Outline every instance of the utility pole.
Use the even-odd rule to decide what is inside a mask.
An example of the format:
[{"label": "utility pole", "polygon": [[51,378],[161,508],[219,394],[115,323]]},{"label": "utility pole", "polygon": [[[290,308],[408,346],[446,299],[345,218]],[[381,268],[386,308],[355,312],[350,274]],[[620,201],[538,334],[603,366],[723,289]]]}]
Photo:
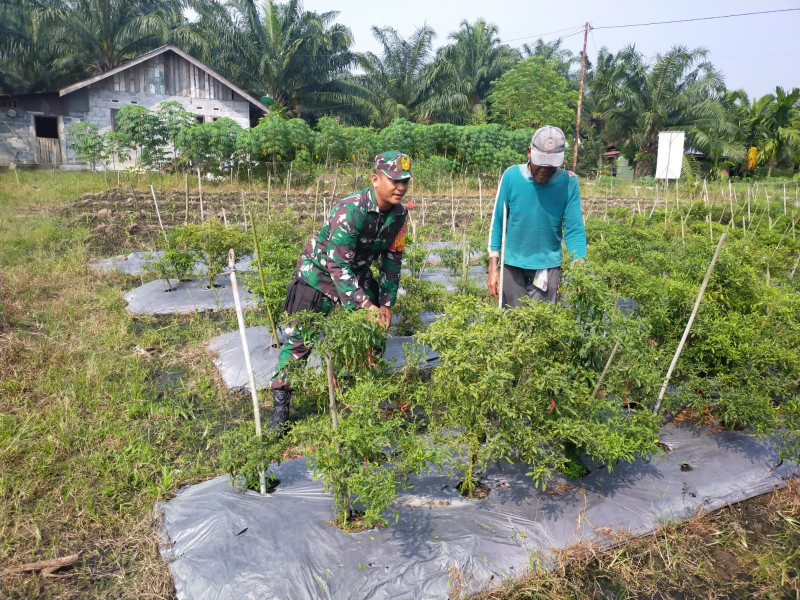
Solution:
[{"label": "utility pole", "polygon": [[581,116],[583,88],[584,88],[586,49],[589,28],[589,24],[587,21],[585,25],[581,72],[578,105],[577,110],[573,157],[572,170],[575,171],[578,157],[579,133]]}]

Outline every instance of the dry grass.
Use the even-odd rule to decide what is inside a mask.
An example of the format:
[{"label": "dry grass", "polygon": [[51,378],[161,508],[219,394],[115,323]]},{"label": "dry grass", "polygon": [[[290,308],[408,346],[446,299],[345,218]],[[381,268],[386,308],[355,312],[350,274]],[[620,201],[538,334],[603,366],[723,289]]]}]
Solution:
[{"label": "dry grass", "polygon": [[575,546],[557,554],[555,570],[537,572],[500,589],[475,596],[472,600],[583,599],[675,599],[692,598],[708,600],[764,598],[776,599],[800,598],[800,486],[795,478],[788,487],[708,514],[699,513],[687,521],[662,527],[650,535],[625,541],[624,545],[605,550],[589,546]]}]

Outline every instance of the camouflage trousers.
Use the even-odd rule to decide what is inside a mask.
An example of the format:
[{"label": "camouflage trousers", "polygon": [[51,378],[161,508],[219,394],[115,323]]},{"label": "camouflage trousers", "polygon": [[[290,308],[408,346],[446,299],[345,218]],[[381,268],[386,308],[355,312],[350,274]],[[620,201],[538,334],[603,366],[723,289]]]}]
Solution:
[{"label": "camouflage trousers", "polygon": [[[284,371],[287,364],[293,360],[307,360],[314,346],[308,341],[315,339],[317,335],[315,331],[304,331],[299,324],[293,324],[291,332],[281,348],[275,370],[270,387],[275,390],[291,391],[291,385]],[[306,283],[295,278],[289,283],[285,307],[287,314],[292,314],[302,311],[311,311],[328,315],[335,306],[331,299]],[[373,285],[364,285],[364,291],[373,303],[377,303],[378,290],[376,283],[372,280]]]}]

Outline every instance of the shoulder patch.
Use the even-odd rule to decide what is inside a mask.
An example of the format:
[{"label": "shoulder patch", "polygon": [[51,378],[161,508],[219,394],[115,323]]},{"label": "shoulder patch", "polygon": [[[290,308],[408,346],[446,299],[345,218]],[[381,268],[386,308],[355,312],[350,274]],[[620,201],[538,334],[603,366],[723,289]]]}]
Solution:
[{"label": "shoulder patch", "polygon": [[388,251],[393,252],[403,252],[405,248],[406,228],[405,224],[404,224],[391,245],[389,246]]}]

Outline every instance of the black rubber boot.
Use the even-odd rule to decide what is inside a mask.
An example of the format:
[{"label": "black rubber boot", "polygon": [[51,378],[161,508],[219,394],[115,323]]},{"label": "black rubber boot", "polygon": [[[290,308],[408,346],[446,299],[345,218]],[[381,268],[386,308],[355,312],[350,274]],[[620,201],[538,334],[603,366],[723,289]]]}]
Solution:
[{"label": "black rubber boot", "polygon": [[269,424],[269,428],[277,432],[281,433],[285,430],[289,417],[289,409],[292,392],[287,390],[272,389],[273,399],[273,410]]}]

